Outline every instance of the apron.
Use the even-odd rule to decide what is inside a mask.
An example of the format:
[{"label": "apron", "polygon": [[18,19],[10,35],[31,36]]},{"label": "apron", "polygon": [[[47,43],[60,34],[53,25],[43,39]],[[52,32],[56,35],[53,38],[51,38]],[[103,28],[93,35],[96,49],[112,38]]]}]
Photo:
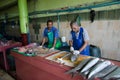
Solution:
[{"label": "apron", "polygon": [[[48,48],[52,48],[54,43],[54,36],[53,32],[48,32],[47,36],[48,34]],[[56,49],[60,48],[62,44],[61,43],[60,39],[57,39],[56,43],[55,48]]]},{"label": "apron", "polygon": [[[77,38],[75,34],[77,34],[75,32],[71,31],[73,43],[73,46],[75,50],[79,50],[83,45],[84,43],[83,32],[83,28],[80,28],[80,32],[78,38],[77,40]],[[87,45],[85,49],[83,51],[82,50],[80,54],[86,55],[90,55],[89,50],[89,45]]]}]

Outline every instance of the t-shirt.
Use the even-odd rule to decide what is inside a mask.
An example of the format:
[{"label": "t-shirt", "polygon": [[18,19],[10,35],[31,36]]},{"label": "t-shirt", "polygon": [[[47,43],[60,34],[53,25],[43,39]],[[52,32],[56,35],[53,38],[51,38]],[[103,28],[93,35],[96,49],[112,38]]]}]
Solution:
[{"label": "t-shirt", "polygon": [[[83,37],[85,41],[89,41],[89,38],[87,30],[84,28],[83,29]],[[70,31],[69,36],[69,40],[72,40],[72,35]],[[76,37],[78,40],[78,38],[80,31],[76,33]]]},{"label": "t-shirt", "polygon": [[44,29],[43,36],[44,37],[48,37],[47,33],[50,32],[53,32],[54,36],[54,38],[58,38],[59,36],[57,28],[53,27],[50,29],[50,30],[49,32],[47,27]]}]

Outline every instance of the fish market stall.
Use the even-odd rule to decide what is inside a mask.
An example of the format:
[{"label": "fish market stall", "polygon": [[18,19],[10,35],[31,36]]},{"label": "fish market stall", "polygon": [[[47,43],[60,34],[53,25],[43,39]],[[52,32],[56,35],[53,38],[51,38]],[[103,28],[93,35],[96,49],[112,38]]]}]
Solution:
[{"label": "fish market stall", "polygon": [[[11,54],[15,57],[16,67],[17,80],[84,80],[88,79],[82,74],[79,74],[78,76],[78,72],[77,72],[77,75],[75,71],[79,71],[79,73],[90,74],[87,77],[92,77],[95,73],[102,71],[100,70],[105,68],[108,67],[112,70],[111,71],[117,68],[118,70],[120,69],[115,66],[113,66],[113,64],[119,66],[120,66],[120,62],[114,61],[103,60],[98,58],[94,58],[89,56],[77,55],[77,59],[75,60],[76,61],[72,60],[72,53],[64,51],[60,51],[56,50],[57,51],[50,51],[49,53],[49,49],[46,48],[36,47],[33,49],[35,53],[35,56],[26,55],[29,53],[20,53],[19,50],[13,50],[12,49]],[[95,72],[93,71],[90,73],[91,72],[87,69],[96,70]],[[97,70],[98,66],[103,66],[101,69],[98,69]],[[80,71],[80,66],[82,68]],[[107,79],[109,76],[105,78]],[[94,64],[98,63],[97,64],[97,65]],[[88,62],[89,60],[89,64]],[[104,66],[102,65],[106,65]],[[113,74],[115,74],[114,72]]]},{"label": "fish market stall", "polygon": [[15,42],[11,40],[4,42],[0,41],[0,51],[3,55],[4,62],[4,66],[6,71],[9,69],[7,60],[6,55],[6,50],[14,47],[17,47],[22,45],[23,44],[19,42]]},{"label": "fish market stall", "polygon": [[11,52],[14,57],[15,57],[16,67],[17,80],[76,80],[81,79],[83,78],[79,76],[72,78],[71,79],[71,75],[67,74],[65,74],[66,71],[72,68],[69,68],[71,67],[66,66],[53,62],[50,61],[45,59],[44,58],[39,56],[35,57],[30,57],[24,56],[13,51]]}]

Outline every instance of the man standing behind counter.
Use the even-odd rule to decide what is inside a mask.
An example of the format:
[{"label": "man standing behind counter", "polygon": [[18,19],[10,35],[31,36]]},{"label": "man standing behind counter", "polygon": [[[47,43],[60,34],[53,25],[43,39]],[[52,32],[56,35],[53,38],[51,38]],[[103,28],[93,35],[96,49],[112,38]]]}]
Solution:
[{"label": "man standing behind counter", "polygon": [[57,49],[61,47],[61,43],[59,39],[59,36],[58,31],[53,25],[53,21],[52,20],[48,20],[47,22],[47,26],[44,30],[43,34],[43,38],[41,47],[45,44],[46,40],[46,37],[48,39],[48,43],[47,47],[51,49],[49,50],[52,50]]},{"label": "man standing behind counter", "polygon": [[88,55],[89,56],[90,55],[89,50],[89,44],[88,46],[89,37],[87,31],[82,27],[80,26],[82,25],[77,25],[79,24],[75,21],[71,21],[70,25],[72,30],[71,30],[70,34],[70,38],[69,42],[70,46],[70,51],[74,53],[72,54],[79,54]]}]

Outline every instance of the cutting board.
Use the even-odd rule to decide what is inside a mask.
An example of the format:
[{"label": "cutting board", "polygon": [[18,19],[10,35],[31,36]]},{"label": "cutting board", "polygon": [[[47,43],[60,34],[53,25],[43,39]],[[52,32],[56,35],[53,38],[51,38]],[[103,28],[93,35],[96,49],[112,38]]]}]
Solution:
[{"label": "cutting board", "polygon": [[[71,55],[68,56],[63,58],[63,64],[69,66],[73,67],[77,65],[83,60],[89,58],[91,57],[89,56],[79,55],[79,56],[75,62],[71,62],[70,58],[71,56]],[[70,53],[65,51],[61,51],[59,52],[54,54],[48,57],[46,57],[46,59],[57,62],[58,63],[59,63],[61,62],[57,59],[63,57],[65,55]]]}]

